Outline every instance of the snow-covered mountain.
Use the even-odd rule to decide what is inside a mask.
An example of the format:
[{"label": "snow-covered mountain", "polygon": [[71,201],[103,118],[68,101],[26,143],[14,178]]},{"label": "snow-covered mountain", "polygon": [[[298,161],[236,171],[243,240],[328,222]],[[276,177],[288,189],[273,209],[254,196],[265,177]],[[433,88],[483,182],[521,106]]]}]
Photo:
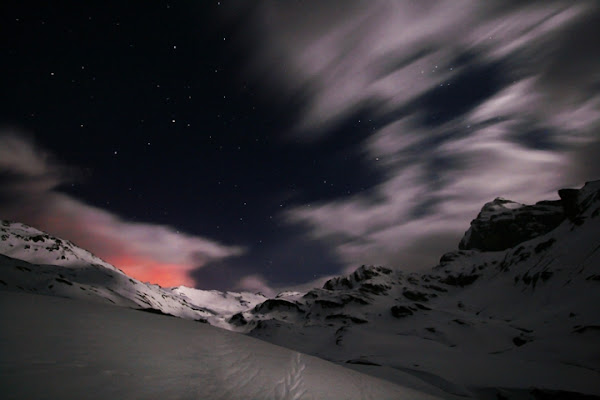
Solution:
[{"label": "snow-covered mountain", "polygon": [[203,291],[182,287],[170,289],[142,282],[128,276],[118,269],[95,256],[89,252],[76,246],[70,241],[58,238],[24,224],[0,221],[0,289],[64,297],[118,305],[210,323],[217,326],[230,326],[224,321],[237,312],[248,309],[265,300],[265,296],[248,293],[224,293],[213,291]]},{"label": "snow-covered mountain", "polygon": [[499,198],[485,205],[461,240],[457,251],[443,255],[438,266],[425,273],[406,273],[381,266],[363,266],[348,276],[331,279],[322,287],[304,293],[284,292],[269,300],[260,294],[205,291],[182,287],[167,289],[139,282],[70,243],[21,224],[4,222],[1,227],[0,256],[0,289],[53,295],[111,303],[136,308],[147,308],[190,319],[200,320],[308,354],[314,355],[393,382],[447,398],[560,398],[582,394],[600,396],[600,181],[587,183],[582,189],[562,189],[559,200],[526,205]]},{"label": "snow-covered mountain", "polygon": [[349,276],[331,279],[321,288],[312,290],[301,296],[280,295],[234,317],[231,322],[244,326],[249,335],[340,363],[345,363],[361,371],[406,385],[408,374],[440,389],[448,395],[507,398],[555,396],[562,399],[570,391],[600,396],[600,181],[587,183],[581,190],[559,190],[560,201],[543,201],[530,206],[499,198],[485,205],[459,244],[459,250],[442,256],[439,265],[426,273],[407,273],[382,267],[361,267]]}]

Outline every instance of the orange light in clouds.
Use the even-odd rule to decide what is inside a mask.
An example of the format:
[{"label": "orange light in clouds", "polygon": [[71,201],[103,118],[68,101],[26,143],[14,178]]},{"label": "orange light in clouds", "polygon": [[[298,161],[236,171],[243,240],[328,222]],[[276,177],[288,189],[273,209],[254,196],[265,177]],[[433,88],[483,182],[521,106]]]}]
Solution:
[{"label": "orange light in clouds", "polygon": [[165,287],[170,287],[183,285],[190,287],[194,287],[194,280],[188,274],[191,268],[187,266],[183,265],[162,263],[147,259],[140,258],[133,256],[118,256],[116,257],[107,257],[107,262],[122,270],[127,275],[144,282],[148,282]]}]

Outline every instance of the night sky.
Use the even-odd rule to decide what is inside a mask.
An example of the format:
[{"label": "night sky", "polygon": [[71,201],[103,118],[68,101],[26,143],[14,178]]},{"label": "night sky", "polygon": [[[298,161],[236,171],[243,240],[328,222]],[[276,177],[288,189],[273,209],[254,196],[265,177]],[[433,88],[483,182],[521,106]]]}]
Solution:
[{"label": "night sky", "polygon": [[332,275],[347,272],[362,264],[380,264],[411,271],[433,267],[443,252],[452,250],[483,204],[501,196],[525,203],[556,197],[556,188],[579,185],[600,176],[600,41],[600,7],[597,2],[444,1],[343,1],[266,1],[262,2],[204,1],[1,2],[0,8],[0,218],[24,222],[76,243],[139,279],[170,286],[183,284],[205,289],[272,291],[305,283],[313,285]]}]

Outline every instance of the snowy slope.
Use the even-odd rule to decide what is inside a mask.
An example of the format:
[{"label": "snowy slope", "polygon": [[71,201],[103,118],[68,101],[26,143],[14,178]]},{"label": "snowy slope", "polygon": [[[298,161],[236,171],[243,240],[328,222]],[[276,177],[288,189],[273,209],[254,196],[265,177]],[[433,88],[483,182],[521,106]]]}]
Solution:
[{"label": "snowy slope", "polygon": [[229,326],[224,321],[237,312],[253,307],[258,303],[267,299],[263,296],[246,293],[222,293],[179,287],[172,290],[141,282],[126,275],[123,272],[67,240],[58,238],[21,223],[0,221],[0,290],[19,291],[65,297],[151,310],[184,318],[205,321],[217,326]]},{"label": "snowy slope", "polygon": [[3,399],[224,399],[286,399],[434,399],[434,397],[359,373],[322,360],[204,324],[87,302],[21,293],[0,292],[0,320],[4,321],[0,334],[0,385]]},{"label": "snowy slope", "polygon": [[91,264],[95,264],[111,271],[122,273],[121,271],[85,250],[76,246],[71,242],[67,240],[56,238],[46,233],[35,228],[21,223],[5,221],[0,221],[0,249],[2,254],[12,258],[25,260],[31,263],[38,264],[54,264],[74,268],[83,267]]},{"label": "snowy slope", "polygon": [[3,223],[0,253],[16,258],[0,257],[0,290],[40,293],[82,299],[94,299],[134,308],[151,308],[189,319],[204,320],[211,324],[332,361],[386,380],[448,398],[563,398],[566,392],[600,396],[600,185],[600,181],[588,183],[582,190],[559,190],[560,200],[526,205],[499,198],[485,205],[461,241],[457,251],[443,255],[438,266],[425,273],[407,273],[383,267],[361,267],[349,276],[330,279],[324,286],[305,293],[284,292],[269,300],[260,294],[207,291],[182,287],[167,289],[138,282],[83,250],[24,225]]},{"label": "snowy slope", "polygon": [[246,292],[222,292],[215,290],[201,290],[182,286],[170,289],[173,293],[178,295],[191,304],[200,306],[212,313],[212,317],[206,318],[211,325],[221,327],[230,330],[237,330],[235,325],[228,323],[231,317],[236,314],[253,308],[257,305],[267,300],[267,297],[258,293],[257,294]]},{"label": "snowy slope", "polygon": [[[272,300],[242,314],[246,330],[251,336],[351,366],[362,371],[406,385],[407,373],[450,394],[481,397],[532,395],[531,390],[564,391],[600,395],[600,182],[591,182],[579,191],[561,191],[562,200],[527,206],[501,199],[486,204],[461,242],[462,250],[442,256],[439,266],[424,274],[409,274],[380,267],[362,267],[348,277],[335,278],[300,298]],[[513,235],[508,239],[501,239],[506,234]]]}]

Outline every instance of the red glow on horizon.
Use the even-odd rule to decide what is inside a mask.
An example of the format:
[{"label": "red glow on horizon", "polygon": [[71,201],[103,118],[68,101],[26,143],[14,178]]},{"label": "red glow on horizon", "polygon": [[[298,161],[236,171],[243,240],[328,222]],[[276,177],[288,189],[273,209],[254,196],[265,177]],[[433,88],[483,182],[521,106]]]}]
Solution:
[{"label": "red glow on horizon", "polygon": [[118,256],[114,257],[107,257],[107,262],[122,270],[126,274],[131,277],[139,280],[143,282],[147,282],[165,287],[183,286],[194,287],[195,283],[193,279],[188,274],[190,267],[183,265],[162,263],[152,260],[134,256]]}]

